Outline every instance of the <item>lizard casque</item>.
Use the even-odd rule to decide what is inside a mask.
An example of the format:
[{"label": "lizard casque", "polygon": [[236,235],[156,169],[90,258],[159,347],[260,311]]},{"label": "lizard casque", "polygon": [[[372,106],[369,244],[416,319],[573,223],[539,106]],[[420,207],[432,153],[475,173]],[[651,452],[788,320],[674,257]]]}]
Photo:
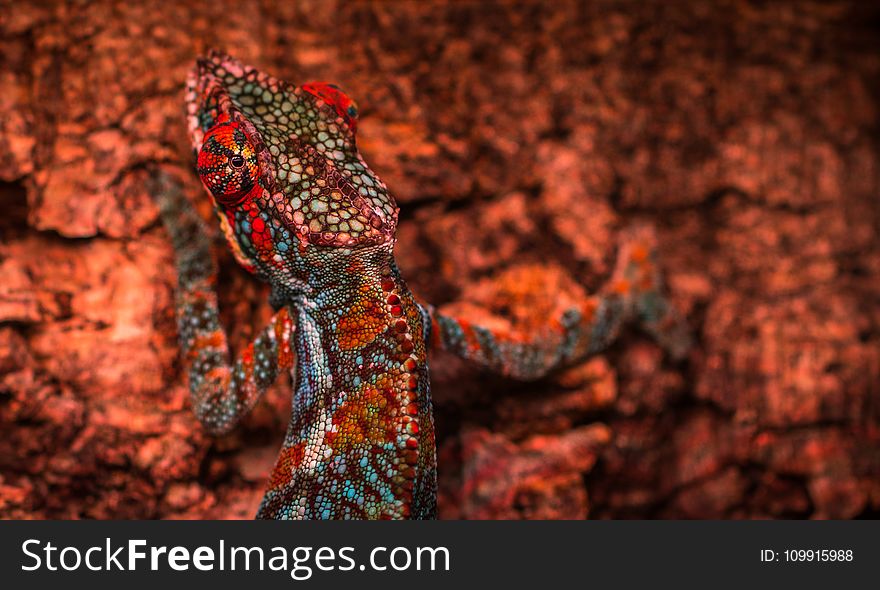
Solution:
[{"label": "lizard casque", "polygon": [[484,328],[417,302],[401,277],[393,255],[398,207],[379,178],[369,169],[356,148],[357,105],[338,88],[325,82],[292,86],[215,51],[197,63],[188,80],[186,94],[188,124],[202,182],[212,196],[221,228],[239,264],[270,284],[274,317],[233,364],[229,364],[227,338],[218,318],[215,264],[199,217],[169,175],[157,174],[156,199],[175,248],[178,273],[177,308],[179,335],[195,413],[208,432],[225,433],[235,426],[282,371],[292,371],[296,385],[289,427],[257,516],[263,518],[433,518],[436,510],[435,442],[427,358],[429,347],[444,349],[521,380],[537,378],[554,368],[605,348],[628,319],[637,319],[674,355],[681,356],[688,347],[688,333],[662,294],[652,236],[645,228],[630,231],[624,239],[614,276],[604,290],[547,322],[547,327],[533,334]]}]

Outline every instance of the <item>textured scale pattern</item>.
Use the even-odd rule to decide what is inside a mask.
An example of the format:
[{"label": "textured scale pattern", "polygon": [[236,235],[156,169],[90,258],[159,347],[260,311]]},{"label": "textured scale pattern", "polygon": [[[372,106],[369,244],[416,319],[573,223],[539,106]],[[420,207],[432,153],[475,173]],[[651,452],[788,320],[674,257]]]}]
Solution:
[{"label": "textured scale pattern", "polygon": [[202,148],[198,155],[197,170],[206,187],[217,200],[225,205],[236,205],[250,196],[251,192],[258,188],[259,165],[256,152],[245,133],[236,122],[216,124],[204,138]]},{"label": "textured scale pattern", "polygon": [[683,355],[689,344],[687,330],[663,297],[652,234],[642,227],[625,235],[618,266],[608,287],[533,333],[493,331],[417,303],[401,276],[393,257],[398,208],[382,182],[365,164],[356,147],[357,106],[340,88],[324,82],[293,86],[216,52],[198,62],[187,82],[186,107],[197,172],[212,198],[222,231],[238,262],[272,287],[273,318],[232,364],[217,307],[216,271],[203,225],[172,174],[157,173],[152,188],[175,249],[178,274],[177,311],[179,335],[195,414],[206,429],[219,435],[232,429],[282,371],[291,371],[296,385],[291,420],[257,517],[291,519],[434,518],[436,510],[436,455],[427,358],[429,345],[450,351],[508,375],[525,379],[536,378],[559,366],[605,348],[627,319],[639,319],[675,357]]}]

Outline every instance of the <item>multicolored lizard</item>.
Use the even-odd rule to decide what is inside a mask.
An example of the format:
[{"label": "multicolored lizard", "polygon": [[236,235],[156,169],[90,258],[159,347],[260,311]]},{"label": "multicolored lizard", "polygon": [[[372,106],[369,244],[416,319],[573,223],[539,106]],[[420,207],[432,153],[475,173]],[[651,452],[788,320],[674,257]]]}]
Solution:
[{"label": "multicolored lizard", "polygon": [[688,349],[688,333],[662,294],[651,233],[643,229],[633,231],[624,242],[614,276],[607,288],[556,318],[548,318],[546,329],[530,334],[486,329],[417,302],[402,278],[393,255],[398,208],[382,182],[367,166],[356,148],[357,105],[338,87],[320,82],[294,86],[249,67],[222,53],[214,52],[197,63],[188,80],[186,92],[188,123],[200,178],[211,195],[222,230],[239,264],[270,284],[274,317],[233,364],[229,364],[227,339],[218,317],[216,271],[202,222],[169,174],[157,174],[155,190],[163,220],[175,246],[178,275],[177,313],[180,339],[196,416],[210,433],[226,433],[248,412],[281,371],[291,370],[296,384],[290,425],[257,517],[290,519],[369,518],[433,518],[436,510],[435,440],[427,356],[429,346],[450,351],[514,378],[535,379],[553,369],[605,348],[625,321],[636,317],[676,357]]}]

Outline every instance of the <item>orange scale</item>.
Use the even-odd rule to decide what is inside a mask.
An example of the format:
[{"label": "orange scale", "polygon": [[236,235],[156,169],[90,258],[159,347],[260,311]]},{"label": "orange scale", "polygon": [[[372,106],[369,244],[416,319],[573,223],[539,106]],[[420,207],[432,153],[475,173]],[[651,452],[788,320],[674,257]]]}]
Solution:
[{"label": "orange scale", "polygon": [[300,468],[302,464],[305,454],[305,442],[300,442],[293,446],[289,447],[283,449],[270,476],[269,483],[269,489],[275,489],[280,488],[289,483],[292,476],[292,471]]},{"label": "orange scale", "polygon": [[[364,385],[349,400],[342,404],[334,414],[332,420],[340,431],[350,435],[350,439],[345,441],[335,441],[336,447],[362,443],[366,441],[382,441],[393,440],[396,436],[396,431],[388,417],[385,408],[389,405],[387,396],[371,385]],[[347,443],[340,446],[341,442]]]},{"label": "orange scale", "polygon": [[191,347],[187,356],[189,358],[193,358],[199,354],[202,349],[209,348],[222,348],[225,344],[225,337],[221,331],[214,331],[206,335],[198,336],[192,340]]},{"label": "orange scale", "polygon": [[[481,350],[481,346],[475,331],[470,323],[463,320],[459,322],[465,342],[469,351],[472,352],[478,352]],[[499,334],[497,339],[501,339],[501,334]]]},{"label": "orange scale", "polygon": [[628,294],[631,288],[630,282],[624,279],[621,279],[615,283],[612,287],[612,291],[618,294],[623,295]]},{"label": "orange scale", "polygon": [[595,315],[596,310],[597,306],[594,300],[589,300],[582,305],[580,310],[581,318],[581,322],[585,324],[590,322]]},{"label": "orange scale", "polygon": [[647,260],[649,256],[649,249],[643,244],[637,244],[632,247],[631,253],[631,257],[633,261],[639,262],[643,262]]},{"label": "orange scale", "polygon": [[371,300],[356,302],[346,315],[340,318],[337,327],[337,340],[342,350],[351,350],[362,347],[373,340],[384,331],[386,324],[386,317],[382,310],[372,304]]}]

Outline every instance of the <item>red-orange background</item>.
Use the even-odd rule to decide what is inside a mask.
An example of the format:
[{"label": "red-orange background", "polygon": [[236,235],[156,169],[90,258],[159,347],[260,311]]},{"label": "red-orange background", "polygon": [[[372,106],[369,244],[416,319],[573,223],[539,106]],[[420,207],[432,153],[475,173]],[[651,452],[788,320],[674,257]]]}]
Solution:
[{"label": "red-orange background", "polygon": [[[411,287],[425,299],[479,314],[518,315],[506,305],[510,288],[525,279],[543,285],[551,302],[559,290],[596,289],[611,270],[617,229],[633,218],[657,225],[673,298],[694,328],[698,344],[686,363],[672,365],[649,339],[631,330],[607,353],[534,384],[489,376],[444,355],[432,357],[440,459],[440,516],[447,518],[784,518],[873,517],[880,508],[880,179],[878,175],[878,11],[860,2],[308,2],[88,2],[38,6],[6,2],[0,9],[0,430],[0,517],[252,517],[289,415],[289,382],[281,381],[236,434],[212,442],[192,418],[176,354],[170,244],[143,185],[147,163],[190,169],[192,159],[183,123],[181,82],[196,56],[214,45],[292,82],[336,81],[360,104],[360,150],[402,205],[397,256]],[[220,243],[223,316],[236,341],[244,341],[266,316],[265,289],[238,270]],[[195,174],[190,195],[206,205]]]}]

